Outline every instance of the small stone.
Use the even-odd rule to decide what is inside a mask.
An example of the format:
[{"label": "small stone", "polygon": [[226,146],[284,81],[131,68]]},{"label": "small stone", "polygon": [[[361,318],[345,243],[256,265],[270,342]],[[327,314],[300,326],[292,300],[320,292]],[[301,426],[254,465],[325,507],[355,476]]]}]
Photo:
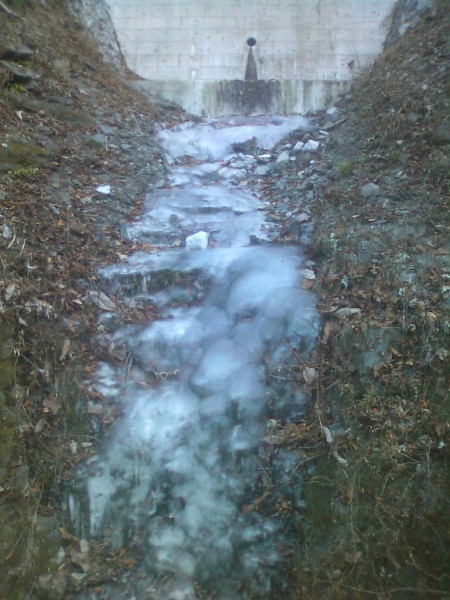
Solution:
[{"label": "small stone", "polygon": [[337,108],[333,106],[328,109],[327,109],[326,113],[330,122],[335,122],[338,120],[339,116],[339,112]]},{"label": "small stone", "polygon": [[104,146],[106,145],[107,141],[107,139],[105,135],[100,133],[97,133],[93,135],[91,139],[94,144],[98,144]]},{"label": "small stone", "polygon": [[101,125],[100,128],[101,132],[105,135],[107,136],[112,135],[116,132],[116,127],[107,125]]},{"label": "small stone", "polygon": [[258,165],[254,171],[254,175],[257,176],[267,176],[270,171],[270,167],[266,165]]},{"label": "small stone", "polygon": [[242,160],[238,160],[230,163],[229,167],[236,169],[245,169],[248,165],[246,161]]},{"label": "small stone", "polygon": [[15,492],[22,493],[27,489],[29,485],[29,470],[27,466],[21,465],[17,470],[15,474],[15,479],[13,483],[13,488]]},{"label": "small stone", "polygon": [[193,250],[203,250],[208,247],[209,237],[209,233],[202,231],[200,231],[186,238],[186,249],[190,251]]},{"label": "small stone", "polygon": [[320,142],[315,140],[309,139],[304,145],[302,149],[302,152],[312,152],[314,153],[318,151],[320,146]]},{"label": "small stone", "polygon": [[290,158],[289,152],[283,150],[276,160],[276,164],[280,165],[285,164],[289,162]]},{"label": "small stone", "polygon": [[111,193],[111,186],[109,185],[100,185],[102,186],[98,186],[96,189],[97,192],[103,195],[110,195]]},{"label": "small stone", "polygon": [[443,123],[434,130],[432,140],[437,145],[448,145],[450,142],[450,123]]},{"label": "small stone", "polygon": [[300,141],[296,143],[293,149],[294,152],[299,152],[303,149],[304,145],[304,143]]},{"label": "small stone", "polygon": [[379,195],[380,193],[380,187],[376,184],[372,183],[368,183],[360,188],[360,191],[362,195],[366,198]]},{"label": "small stone", "polygon": [[303,212],[298,215],[296,215],[295,220],[300,223],[309,221],[311,219],[311,215],[310,214],[306,212]]},{"label": "small stone", "polygon": [[303,276],[307,279],[311,280],[315,280],[316,278],[315,272],[310,269],[303,269],[301,272]]},{"label": "small stone", "polygon": [[232,144],[232,148],[234,153],[252,154],[255,149],[257,140],[255,136],[250,139],[242,142],[237,142]]}]

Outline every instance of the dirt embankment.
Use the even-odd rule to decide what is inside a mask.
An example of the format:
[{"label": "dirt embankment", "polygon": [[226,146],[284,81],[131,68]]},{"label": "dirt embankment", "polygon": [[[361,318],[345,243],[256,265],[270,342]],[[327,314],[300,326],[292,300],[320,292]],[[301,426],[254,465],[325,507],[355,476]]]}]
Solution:
[{"label": "dirt embankment", "polygon": [[[448,597],[450,582],[448,577],[449,549],[449,406],[448,402],[450,277],[448,217],[450,145],[449,44],[450,17],[447,2],[439,1],[355,83],[352,93],[338,103],[338,124],[329,129],[324,151],[310,165],[301,165],[285,175],[284,188],[277,177],[267,197],[279,196],[289,209],[302,204],[316,214],[311,251],[324,326],[314,365],[318,380],[312,384],[313,411],[307,427],[298,427],[299,447],[309,446],[311,462],[305,471],[306,487],[305,529],[296,591],[292,594],[295,599],[357,599],[373,597],[399,599]],[[330,115],[318,115],[318,124],[324,126]],[[287,432],[291,445],[296,432],[290,428]],[[306,203],[307,189],[315,201]]]},{"label": "dirt embankment", "polygon": [[[154,110],[146,100],[128,88],[123,79],[104,64],[99,53],[61,1],[49,0],[42,2],[2,2],[15,16],[0,8],[0,396],[2,453],[0,460],[0,598],[24,598],[48,569],[57,570],[66,558],[53,562],[62,538],[54,533],[62,522],[59,512],[61,482],[69,477],[76,464],[93,450],[92,431],[85,410],[86,393],[81,386],[97,357],[92,337],[98,333],[98,306],[105,308],[105,301],[97,288],[97,270],[100,265],[118,260],[134,248],[121,224],[129,221],[138,212],[149,186],[161,184],[166,169],[154,139]],[[49,597],[44,575],[39,584],[45,597]],[[108,416],[98,415],[100,428],[107,425]]]}]

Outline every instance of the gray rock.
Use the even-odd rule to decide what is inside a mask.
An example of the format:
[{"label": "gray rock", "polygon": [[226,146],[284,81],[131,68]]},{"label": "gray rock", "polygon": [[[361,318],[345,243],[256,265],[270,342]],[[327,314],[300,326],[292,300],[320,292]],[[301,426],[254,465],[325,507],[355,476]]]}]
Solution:
[{"label": "gray rock", "polygon": [[366,198],[376,196],[380,194],[380,187],[376,184],[372,183],[368,183],[360,188],[360,191],[362,195]]},{"label": "gray rock", "polygon": [[448,123],[443,123],[437,127],[433,133],[432,140],[437,145],[448,145],[450,142],[450,123],[446,122]]},{"label": "gray rock", "polygon": [[113,135],[116,131],[116,127],[108,125],[102,125],[101,124],[100,129],[104,135],[108,136],[109,135]]},{"label": "gray rock", "polygon": [[264,176],[268,175],[270,171],[270,167],[267,165],[258,165],[254,171],[254,175],[257,176]]},{"label": "gray rock", "polygon": [[329,121],[321,128],[326,132],[344,123],[347,119],[346,117],[342,117],[334,122],[330,121]]},{"label": "gray rock", "polygon": [[17,47],[11,46],[4,49],[0,51],[0,59],[4,60],[17,61],[28,60],[32,58],[35,54],[33,50],[25,46]]},{"label": "gray rock", "polygon": [[312,139],[309,139],[304,145],[302,149],[302,152],[310,152],[314,153],[318,151],[320,146],[320,142]]},{"label": "gray rock", "polygon": [[191,235],[186,238],[186,249],[190,251],[193,250],[202,250],[208,248],[209,237],[209,233],[202,231],[200,231]]},{"label": "gray rock", "polygon": [[246,161],[242,160],[238,160],[236,161],[232,161],[229,166],[232,168],[239,169],[245,169],[248,165]]},{"label": "gray rock", "polygon": [[336,122],[339,118],[339,112],[337,108],[333,106],[329,108],[328,108],[326,112],[327,115],[329,120],[332,122]]},{"label": "gray rock", "polygon": [[105,60],[119,70],[123,70],[126,64],[122,54],[115,30],[110,15],[108,6],[105,0],[72,0],[68,4],[69,10],[84,24],[92,38],[96,41]]},{"label": "gray rock", "polygon": [[17,470],[15,474],[15,478],[13,482],[12,486],[15,492],[22,493],[27,489],[29,485],[29,470],[28,466],[21,465]]},{"label": "gray rock", "polygon": [[257,141],[256,136],[250,139],[243,142],[237,142],[232,144],[232,150],[237,154],[241,153],[244,154],[253,154],[255,150]]},{"label": "gray rock", "polygon": [[290,158],[289,152],[285,151],[282,151],[278,157],[277,156],[276,163],[277,165],[281,165],[285,164],[289,162]]},{"label": "gray rock", "polygon": [[98,133],[96,134],[94,134],[91,138],[92,142],[96,143],[97,144],[105,146],[107,139],[105,135]]},{"label": "gray rock", "polygon": [[296,155],[296,161],[297,165],[301,167],[304,166],[309,165],[310,161],[312,160],[314,155],[310,152],[301,152]]},{"label": "gray rock", "polygon": [[17,83],[21,84],[30,82],[38,78],[38,75],[34,72],[14,63],[4,60],[0,60],[0,73],[3,73],[6,77],[9,83]]}]

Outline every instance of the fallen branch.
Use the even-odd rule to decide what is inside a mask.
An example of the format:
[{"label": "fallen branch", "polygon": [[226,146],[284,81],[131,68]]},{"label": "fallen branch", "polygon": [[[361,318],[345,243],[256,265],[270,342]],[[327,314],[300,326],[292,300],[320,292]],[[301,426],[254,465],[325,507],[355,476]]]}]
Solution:
[{"label": "fallen branch", "polygon": [[9,8],[0,0],[0,9],[7,13],[10,16],[25,21],[25,19],[13,11]]}]

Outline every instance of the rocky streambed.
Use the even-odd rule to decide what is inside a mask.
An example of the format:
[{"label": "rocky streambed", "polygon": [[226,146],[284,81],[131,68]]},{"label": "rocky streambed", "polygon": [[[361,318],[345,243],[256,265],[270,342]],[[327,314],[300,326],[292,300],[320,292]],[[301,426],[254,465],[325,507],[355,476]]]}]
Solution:
[{"label": "rocky streambed", "polygon": [[126,228],[127,235],[148,247],[130,256],[124,263],[101,271],[101,284],[106,298],[120,298],[127,307],[157,306],[158,319],[145,323],[122,323],[120,311],[108,306],[109,315],[102,318],[102,344],[124,359],[119,367],[113,360],[101,364],[94,383],[95,397],[88,411],[103,415],[108,406],[123,411],[103,441],[98,455],[79,471],[77,488],[69,493],[68,501],[78,537],[92,541],[107,538],[113,549],[125,548],[136,560],[136,567],[116,584],[105,587],[101,594],[118,597],[127,591],[159,598],[195,598],[199,589],[222,598],[251,597],[279,597],[289,582],[281,583],[279,575],[293,559],[296,540],[285,518],[274,507],[260,513],[259,506],[276,488],[299,512],[303,507],[301,458],[298,453],[274,448],[270,423],[300,423],[305,415],[305,394],[289,371],[310,357],[319,330],[314,296],[308,289],[314,273],[306,265],[299,246],[276,243],[281,227],[265,218],[265,206],[258,194],[261,174],[280,167],[283,157],[272,156],[271,147],[292,129],[301,135],[308,123],[302,118],[263,117],[183,124],[159,132],[168,165],[170,187],[149,192],[142,216]]}]

